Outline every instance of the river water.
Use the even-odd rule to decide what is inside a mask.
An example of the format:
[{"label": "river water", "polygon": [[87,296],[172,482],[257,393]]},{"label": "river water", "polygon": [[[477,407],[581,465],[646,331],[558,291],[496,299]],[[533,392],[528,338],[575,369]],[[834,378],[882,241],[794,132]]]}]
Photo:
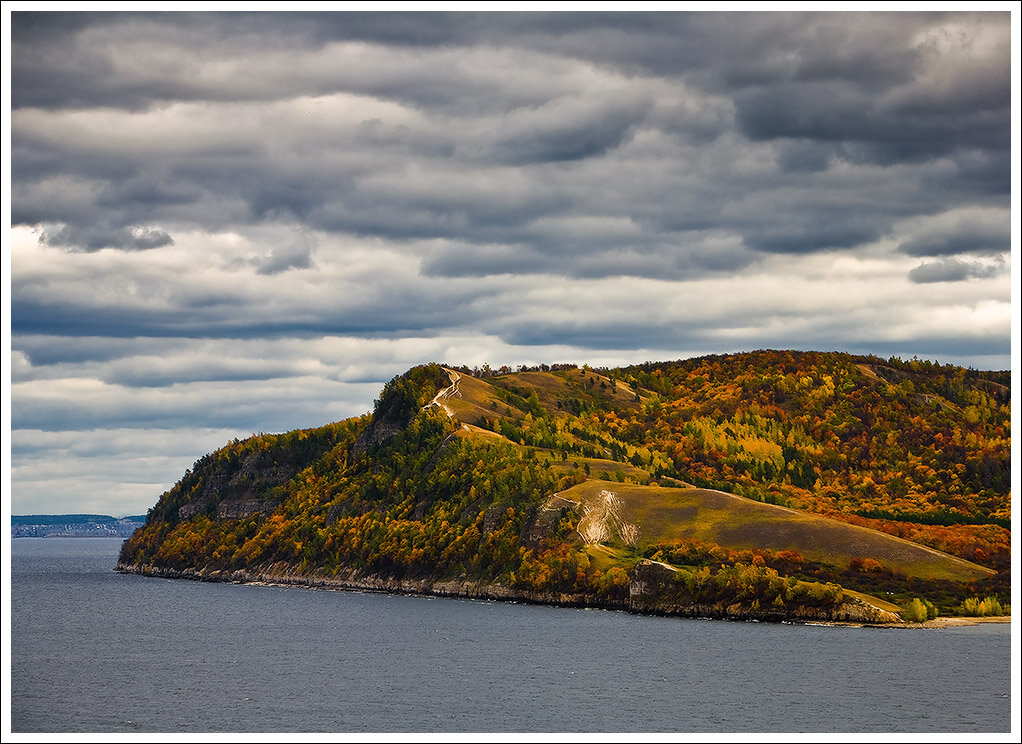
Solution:
[{"label": "river water", "polygon": [[281,732],[717,732],[922,732],[1005,733],[1011,728],[1010,625],[1004,624],[942,629],[881,629],[747,623],[638,616],[622,612],[559,608],[520,604],[158,579],[114,573],[119,539],[14,539],[11,560],[11,718],[13,732],[127,732],[144,733]]}]

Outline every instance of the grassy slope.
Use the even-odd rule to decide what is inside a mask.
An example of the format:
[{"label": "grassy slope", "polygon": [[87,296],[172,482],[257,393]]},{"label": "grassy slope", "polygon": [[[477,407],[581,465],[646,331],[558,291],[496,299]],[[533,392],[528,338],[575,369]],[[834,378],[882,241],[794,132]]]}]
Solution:
[{"label": "grassy slope", "polygon": [[622,502],[621,517],[639,527],[640,546],[688,538],[715,543],[731,549],[768,548],[775,551],[787,549],[796,550],[808,559],[844,568],[855,558],[873,557],[885,566],[914,577],[967,581],[992,575],[990,570],[953,556],[873,530],[778,506],[753,501],[718,491],[696,488],[678,489],[590,480],[561,492],[560,497],[585,504],[592,502],[603,489],[613,492]]},{"label": "grassy slope", "polygon": [[455,417],[464,423],[474,424],[484,416],[495,417],[494,404],[501,405],[500,401],[492,387],[484,381],[465,375],[461,375],[458,385],[459,389],[458,393],[446,399],[445,403],[452,411]]}]

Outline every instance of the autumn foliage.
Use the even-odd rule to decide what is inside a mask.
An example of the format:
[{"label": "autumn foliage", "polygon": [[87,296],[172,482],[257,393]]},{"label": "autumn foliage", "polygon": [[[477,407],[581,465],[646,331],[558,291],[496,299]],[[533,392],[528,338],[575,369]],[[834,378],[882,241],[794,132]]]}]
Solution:
[{"label": "autumn foliage", "polygon": [[[924,362],[829,353],[765,351],[605,370],[564,364],[521,371],[479,369],[488,396],[465,421],[493,433],[471,437],[457,420],[429,402],[452,378],[439,364],[422,365],[388,382],[370,415],[306,430],[236,440],[200,459],[152,509],[146,524],[123,546],[122,561],[140,565],[231,570],[285,564],[302,573],[329,575],[356,573],[402,578],[443,577],[496,582],[530,593],[575,592],[620,602],[628,593],[628,565],[595,565],[574,532],[578,514],[546,514],[543,506],[552,494],[592,477],[668,487],[692,484],[822,514],[896,535],[997,569],[999,585],[968,589],[985,593],[1010,584],[1010,402],[1007,376]],[[876,560],[864,555],[842,576],[827,566],[812,566],[794,551],[727,551],[717,546],[682,542],[630,547],[633,561],[644,556],[680,567],[678,591],[694,597],[764,603],[834,603],[841,595],[837,580],[888,587],[894,580]],[[943,590],[944,612],[952,600],[965,612],[966,590]]]}]

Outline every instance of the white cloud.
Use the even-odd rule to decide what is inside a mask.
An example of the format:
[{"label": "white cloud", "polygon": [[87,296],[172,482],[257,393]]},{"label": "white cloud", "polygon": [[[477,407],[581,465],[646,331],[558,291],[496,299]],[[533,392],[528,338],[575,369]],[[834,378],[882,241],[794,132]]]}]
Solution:
[{"label": "white cloud", "polygon": [[142,429],[107,429],[76,431],[46,431],[23,429],[17,431],[11,471],[13,490],[10,507],[15,514],[52,513],[98,513],[119,516],[145,514],[163,492],[167,490],[204,454],[226,444],[241,432],[228,429],[199,429],[183,428],[171,430],[146,428]]}]

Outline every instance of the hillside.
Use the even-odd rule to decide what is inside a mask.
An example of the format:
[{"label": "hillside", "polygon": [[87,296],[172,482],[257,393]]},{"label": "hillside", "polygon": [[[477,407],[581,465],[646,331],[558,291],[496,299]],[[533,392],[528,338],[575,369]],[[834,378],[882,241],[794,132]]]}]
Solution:
[{"label": "hillside", "polygon": [[123,546],[120,570],[224,580],[268,580],[562,602],[723,617],[891,619],[892,600],[912,613],[973,613],[982,601],[987,614],[1007,603],[1010,586],[1010,403],[1007,373],[983,373],[923,362],[836,354],[765,351],[607,370],[563,365],[514,371],[425,365],[389,381],[370,415],[307,430],[237,440],[202,458],[151,510],[146,524]]},{"label": "hillside", "polygon": [[635,525],[635,542],[641,554],[652,546],[669,546],[684,540],[694,540],[734,550],[793,551],[810,561],[847,570],[856,558],[872,558],[893,571],[916,578],[968,581],[989,577],[994,571],[957,557],[870,529],[783,507],[760,503],[719,491],[704,489],[663,489],[645,486],[587,481],[557,495],[559,499],[575,503],[585,517],[579,529],[585,538],[587,528],[603,534],[605,543],[619,525]]}]

